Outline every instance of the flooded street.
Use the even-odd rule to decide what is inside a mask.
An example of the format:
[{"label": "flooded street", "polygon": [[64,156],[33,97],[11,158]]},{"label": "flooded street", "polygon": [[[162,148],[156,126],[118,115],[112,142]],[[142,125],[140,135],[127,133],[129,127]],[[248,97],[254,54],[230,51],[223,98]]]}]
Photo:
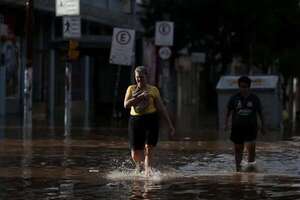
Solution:
[{"label": "flooded street", "polygon": [[0,199],[28,200],[37,199],[68,199],[77,200],[88,199],[92,200],[101,199],[197,199],[201,200],[212,199],[288,199],[293,200],[300,199],[300,143],[298,139],[273,142],[257,142],[257,167],[256,172],[246,172],[236,173],[234,167],[234,160],[231,143],[227,141],[160,141],[156,152],[154,177],[149,178],[135,174],[127,143],[127,135],[121,131],[117,134],[111,131],[99,130],[85,131],[81,130],[73,131],[70,135],[64,136],[63,130],[36,130],[32,133],[24,130],[7,130],[1,135],[0,148]]}]

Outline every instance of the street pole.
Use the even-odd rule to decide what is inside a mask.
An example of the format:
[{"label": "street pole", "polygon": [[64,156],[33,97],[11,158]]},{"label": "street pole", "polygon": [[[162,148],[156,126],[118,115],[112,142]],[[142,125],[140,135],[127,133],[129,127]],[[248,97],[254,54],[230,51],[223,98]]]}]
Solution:
[{"label": "street pole", "polygon": [[1,88],[0,91],[0,127],[0,138],[3,138],[5,133],[5,131],[2,127],[6,126],[5,125],[6,107],[6,69],[4,65],[3,66],[0,60],[0,84]]},{"label": "street pole", "polygon": [[66,61],[65,74],[65,114],[64,118],[65,130],[65,136],[69,135],[70,134],[71,126],[71,110],[72,98],[71,94],[72,88],[72,65],[70,60],[68,60]]},{"label": "street pole", "polygon": [[84,95],[85,107],[84,121],[84,125],[85,129],[89,129],[90,127],[90,93],[90,82],[91,60],[89,56],[85,56],[84,61],[85,59],[85,76],[84,83],[85,91]]},{"label": "street pole", "polygon": [[[49,63],[50,66],[49,71],[49,76],[48,74],[49,80],[49,98],[48,102],[49,110],[49,126],[52,128],[54,128],[55,124],[54,118],[55,102],[55,62],[55,50],[53,49],[50,50]],[[55,38],[55,21],[53,18],[51,21],[51,40],[54,40]]]},{"label": "street pole", "polygon": [[32,36],[33,28],[33,0],[26,0],[26,17],[25,28],[26,48],[26,66],[24,72],[24,118],[23,125],[29,128],[33,127],[32,126],[32,77],[33,49],[33,40]]},{"label": "street pole", "polygon": [[64,118],[65,132],[65,136],[69,135],[71,130],[71,119],[72,113],[71,115],[72,99],[72,62],[73,62],[79,59],[78,43],[79,45],[78,41],[74,40],[69,40],[68,48],[68,52],[66,56],[65,76],[65,113]]},{"label": "street pole", "polygon": [[25,42],[26,50],[26,64],[24,72],[24,95],[23,100],[24,104],[23,123],[23,146],[24,158],[22,161],[23,177],[27,178],[31,178],[31,170],[29,166],[32,160],[32,79],[33,47],[33,40],[32,36],[33,28],[33,0],[26,0],[26,7],[25,30],[25,36],[26,44]]},{"label": "street pole", "polygon": [[159,48],[158,54],[159,58],[159,64],[161,68],[159,81],[160,85],[160,87],[162,90],[162,97],[165,104],[166,102],[167,107],[169,111],[173,112],[173,105],[171,105],[173,98],[172,100],[172,96],[174,96],[171,86],[171,78],[170,65],[171,49],[170,47],[162,46],[160,47]]},{"label": "street pole", "polygon": [[169,111],[170,111],[170,77],[170,61],[168,59],[164,60],[160,58],[160,63],[162,71],[161,78],[161,85],[163,97],[164,102],[167,106]]},{"label": "street pole", "polygon": [[113,106],[113,115],[112,117],[113,123],[118,122],[119,117],[122,117],[120,116],[119,116],[119,112],[120,112],[117,107],[117,101],[119,94],[119,90],[121,74],[122,67],[123,66],[119,65],[117,67],[115,83],[114,89]]}]

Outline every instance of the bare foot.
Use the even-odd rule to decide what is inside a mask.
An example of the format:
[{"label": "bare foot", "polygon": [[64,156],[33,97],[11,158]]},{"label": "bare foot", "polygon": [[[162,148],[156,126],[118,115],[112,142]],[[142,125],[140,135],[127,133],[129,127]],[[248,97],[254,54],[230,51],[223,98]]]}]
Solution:
[{"label": "bare foot", "polygon": [[140,174],[142,171],[142,162],[136,162],[138,163],[134,163],[136,164],[135,169],[135,174]]},{"label": "bare foot", "polygon": [[153,171],[151,167],[146,167],[145,170],[145,176],[148,177],[153,176]]}]

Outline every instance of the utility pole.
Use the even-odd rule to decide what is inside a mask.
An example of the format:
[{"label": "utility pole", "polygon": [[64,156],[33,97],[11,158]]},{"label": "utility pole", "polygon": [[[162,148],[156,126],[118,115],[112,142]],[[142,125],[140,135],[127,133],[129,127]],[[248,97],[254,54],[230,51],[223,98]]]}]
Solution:
[{"label": "utility pole", "polygon": [[65,69],[65,114],[64,118],[65,130],[65,136],[69,135],[71,130],[71,118],[72,98],[72,62],[74,62],[79,59],[79,54],[78,45],[79,45],[78,41],[71,39],[70,41],[69,39],[68,53]]},{"label": "utility pole", "polygon": [[33,39],[32,35],[33,31],[33,0],[26,0],[26,5],[25,3],[26,9],[25,28],[26,48],[26,64],[24,72],[24,108],[23,125],[30,128],[32,127],[32,78],[33,66],[32,68],[33,62]]},{"label": "utility pole", "polygon": [[64,118],[65,132],[65,136],[69,135],[71,130],[71,115],[72,97],[72,67],[71,60],[68,59],[66,62],[65,71],[65,113]]},{"label": "utility pole", "polygon": [[66,60],[65,73],[65,113],[64,118],[65,132],[65,136],[69,135],[71,131],[71,118],[72,96],[72,62],[79,60],[79,52],[78,47],[79,43],[77,39],[81,37],[81,30],[80,7],[80,0],[71,0],[73,1],[65,0],[56,0],[56,17],[63,17],[63,37],[68,40],[68,44]]}]

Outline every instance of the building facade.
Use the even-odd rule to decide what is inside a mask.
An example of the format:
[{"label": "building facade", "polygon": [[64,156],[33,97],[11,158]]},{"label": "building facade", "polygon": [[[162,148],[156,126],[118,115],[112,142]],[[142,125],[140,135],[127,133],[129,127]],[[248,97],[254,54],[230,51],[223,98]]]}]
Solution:
[{"label": "building facade", "polygon": [[[136,3],[132,0],[80,0],[80,7],[81,27],[82,37],[78,39],[80,55],[77,61],[72,62],[72,119],[75,124],[87,123],[102,126],[110,125],[105,120],[114,117],[122,118],[125,114],[121,105],[126,87],[132,80],[132,66],[118,66],[109,64],[109,57],[112,34],[114,27],[135,29],[138,37],[143,30],[136,14]],[[34,0],[33,35],[33,118],[37,120],[43,120],[54,126],[63,124],[64,107],[66,51],[68,42],[62,35],[62,17],[55,17],[55,0]],[[0,0],[0,30],[1,40],[0,44],[1,54],[1,75],[0,82],[1,92],[0,99],[2,106],[0,114],[4,116],[22,117],[23,107],[24,71],[26,61],[25,34],[25,0]],[[116,110],[117,116],[112,116],[112,109]],[[141,60],[138,53],[136,53],[136,61]],[[137,45],[141,43],[137,37]]]}]

